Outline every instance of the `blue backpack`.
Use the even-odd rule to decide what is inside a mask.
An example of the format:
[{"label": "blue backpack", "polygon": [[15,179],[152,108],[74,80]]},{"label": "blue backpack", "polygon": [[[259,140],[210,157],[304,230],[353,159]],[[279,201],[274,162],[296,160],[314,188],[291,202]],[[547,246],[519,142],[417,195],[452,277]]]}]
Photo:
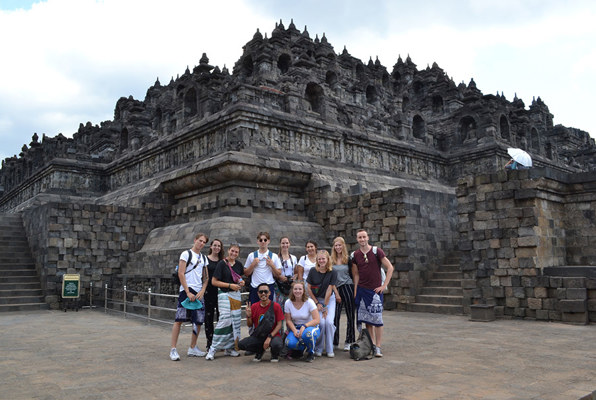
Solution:
[{"label": "blue backpack", "polygon": [[[256,250],[255,252],[254,250],[253,256],[255,259],[258,258],[259,252],[258,254],[258,250]],[[273,254],[272,251],[269,250],[268,253],[268,257],[271,258],[272,258]]]}]

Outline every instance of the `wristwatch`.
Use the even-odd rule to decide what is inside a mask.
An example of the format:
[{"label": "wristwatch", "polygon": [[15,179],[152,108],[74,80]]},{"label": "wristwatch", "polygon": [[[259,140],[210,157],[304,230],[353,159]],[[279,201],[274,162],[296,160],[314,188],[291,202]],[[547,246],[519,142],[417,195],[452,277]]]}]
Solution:
[{"label": "wristwatch", "polygon": [[271,334],[270,334],[268,334],[268,338],[270,338],[271,340],[272,336]]}]

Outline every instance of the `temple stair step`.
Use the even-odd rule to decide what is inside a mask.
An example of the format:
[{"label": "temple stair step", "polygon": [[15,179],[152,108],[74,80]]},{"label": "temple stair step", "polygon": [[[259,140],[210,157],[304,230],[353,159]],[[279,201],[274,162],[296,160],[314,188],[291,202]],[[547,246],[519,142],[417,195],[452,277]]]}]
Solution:
[{"label": "temple stair step", "polygon": [[445,260],[426,282],[415,298],[415,302],[407,305],[406,307],[407,311],[459,315],[463,314],[463,296],[462,283],[463,275],[460,269],[459,256],[455,253],[448,256]]},{"label": "temple stair step", "polygon": [[44,294],[39,276],[35,268],[34,261],[28,243],[26,234],[20,214],[12,214],[0,213],[0,312],[15,311],[24,311],[49,309],[49,305],[45,301]]}]

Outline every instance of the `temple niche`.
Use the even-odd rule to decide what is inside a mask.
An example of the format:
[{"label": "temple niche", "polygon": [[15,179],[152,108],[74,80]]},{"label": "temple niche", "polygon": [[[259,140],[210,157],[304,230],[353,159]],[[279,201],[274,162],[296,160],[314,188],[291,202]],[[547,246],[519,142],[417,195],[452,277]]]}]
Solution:
[{"label": "temple niche", "polygon": [[[141,100],[122,96],[115,105],[113,120],[82,124],[72,137],[37,135],[16,155],[3,160],[0,172],[0,211],[23,213],[25,222],[48,219],[48,237],[35,237],[38,268],[47,270],[47,280],[58,279],[57,271],[75,268],[81,257],[99,262],[84,282],[114,279],[114,275],[162,275],[170,257],[186,246],[189,232],[204,231],[251,248],[254,234],[265,227],[275,238],[288,233],[299,254],[306,239],[316,238],[323,247],[338,234],[353,240],[355,227],[368,227],[374,241],[393,250],[394,261],[402,267],[390,302],[398,307],[408,303],[432,270],[462,243],[457,203],[474,196],[461,194],[462,182],[501,172],[508,159],[507,147],[519,147],[531,153],[535,169],[562,180],[596,171],[596,144],[586,131],[553,124],[553,115],[541,97],[534,98],[528,107],[516,96],[510,101],[502,94],[484,94],[474,81],[456,83],[436,62],[420,70],[411,58],[399,56],[389,69],[379,59],[363,61],[351,55],[346,46],[338,53],[327,37],[279,21],[269,36],[257,30],[231,68],[213,66],[204,52],[195,65],[164,84],[158,78]],[[65,236],[71,227],[55,222],[71,215],[87,215],[83,224],[101,221],[88,231],[107,229],[110,222],[118,227],[108,237],[126,235],[113,217],[100,218],[118,212],[124,221],[135,220],[134,235],[123,244],[104,244],[123,250],[108,257],[96,248],[67,258],[59,250],[46,251],[55,236]],[[375,216],[388,212],[374,223],[357,210],[364,210]],[[97,243],[86,230],[77,243]],[[78,227],[70,233],[79,235],[80,221],[68,220]]]}]

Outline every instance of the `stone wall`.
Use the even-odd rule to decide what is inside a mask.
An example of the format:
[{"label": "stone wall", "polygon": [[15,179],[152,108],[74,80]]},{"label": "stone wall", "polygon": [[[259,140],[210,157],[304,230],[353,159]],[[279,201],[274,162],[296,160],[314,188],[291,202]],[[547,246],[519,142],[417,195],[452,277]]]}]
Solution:
[{"label": "stone wall", "polygon": [[429,276],[447,256],[455,250],[456,242],[456,198],[453,193],[435,192],[427,190],[408,188],[402,188],[355,195],[349,195],[339,191],[332,191],[326,186],[315,189],[308,194],[308,213],[326,230],[330,244],[335,236],[343,236],[350,251],[357,249],[356,234],[358,229],[366,229],[370,239],[370,243],[381,247],[396,268],[390,286],[390,293],[385,296],[385,307],[405,309],[405,304],[414,302],[418,290]]},{"label": "stone wall", "polygon": [[94,286],[94,295],[101,295],[99,291],[105,282],[121,272],[129,257],[129,253],[139,250],[148,234],[154,227],[163,225],[164,221],[163,210],[161,206],[138,208],[72,203],[50,203],[23,211],[23,220],[36,266],[40,274],[47,302],[56,307],[60,295],[62,275],[69,273],[79,273],[81,277],[81,296],[85,300],[91,281]]},{"label": "stone wall", "polygon": [[564,209],[566,220],[566,254],[567,264],[572,265],[596,265],[596,196],[594,193],[596,190],[596,179],[593,174],[575,174],[569,182],[570,192],[566,197],[566,201]]},{"label": "stone wall", "polygon": [[[457,192],[460,239],[459,247],[463,255],[461,265],[464,276],[464,295],[467,304],[495,304],[496,315],[584,323],[596,320],[596,277],[592,276],[590,265],[596,265],[593,248],[596,244],[596,226],[593,216],[596,209],[596,193],[594,189],[594,177],[589,175],[562,175],[546,169],[506,171],[459,180]],[[589,265],[583,270],[574,266]]]},{"label": "stone wall", "polygon": [[22,182],[18,189],[11,192],[2,197],[0,210],[11,212],[31,206],[31,201],[41,194],[49,195],[54,194],[77,196],[97,196],[106,190],[104,171],[104,166],[75,160],[61,159],[53,159],[40,171]]}]

